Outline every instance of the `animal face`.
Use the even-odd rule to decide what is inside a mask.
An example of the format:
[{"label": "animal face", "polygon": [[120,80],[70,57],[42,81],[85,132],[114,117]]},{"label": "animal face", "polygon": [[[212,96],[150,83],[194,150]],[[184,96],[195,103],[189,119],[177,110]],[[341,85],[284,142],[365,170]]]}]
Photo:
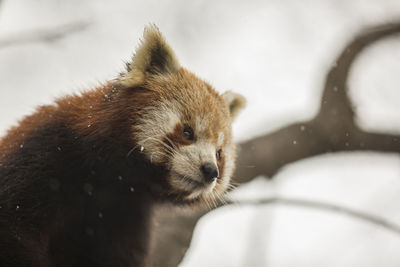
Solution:
[{"label": "animal face", "polygon": [[127,86],[140,86],[149,92],[149,100],[147,105],[141,109],[132,130],[132,135],[144,155],[154,164],[164,166],[168,173],[166,178],[170,189],[169,194],[188,201],[201,200],[210,201],[221,196],[227,189],[234,169],[235,153],[235,147],[232,141],[231,126],[234,117],[244,104],[244,99],[240,95],[230,92],[220,95],[207,83],[197,77],[179,65],[171,49],[165,42],[157,28],[153,27],[145,31],[144,39],[128,69],[127,73],[121,77],[121,83]]},{"label": "animal face", "polygon": [[146,83],[146,87],[153,91],[155,100],[152,105],[145,108],[141,117],[133,130],[139,146],[143,148],[143,152],[152,163],[165,166],[168,171],[168,181],[172,193],[182,196],[188,200],[203,198],[214,198],[221,195],[227,188],[234,168],[235,151],[231,136],[231,120],[229,108],[223,97],[219,95],[206,83],[182,68],[178,73]]}]

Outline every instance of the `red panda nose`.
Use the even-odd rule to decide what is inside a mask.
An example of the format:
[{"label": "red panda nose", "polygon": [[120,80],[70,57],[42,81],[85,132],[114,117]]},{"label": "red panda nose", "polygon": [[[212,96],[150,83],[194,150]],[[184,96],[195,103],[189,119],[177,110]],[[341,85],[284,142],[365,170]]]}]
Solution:
[{"label": "red panda nose", "polygon": [[207,183],[211,183],[218,178],[219,174],[219,172],[217,166],[213,163],[205,163],[200,168],[204,178]]}]

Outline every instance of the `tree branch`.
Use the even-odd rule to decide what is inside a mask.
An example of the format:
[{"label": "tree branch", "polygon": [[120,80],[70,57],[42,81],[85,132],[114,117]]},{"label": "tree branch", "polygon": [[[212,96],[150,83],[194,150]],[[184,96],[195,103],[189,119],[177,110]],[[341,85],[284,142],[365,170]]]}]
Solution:
[{"label": "tree branch", "polygon": [[288,198],[273,197],[269,198],[255,200],[242,200],[237,202],[231,201],[227,202],[227,204],[242,206],[245,205],[253,205],[251,206],[259,205],[278,204],[287,206],[291,206],[314,209],[342,214],[343,215],[358,219],[362,221],[370,223],[377,226],[394,233],[400,236],[400,226],[381,217],[371,214],[357,210],[335,204],[317,201],[294,198]]},{"label": "tree branch", "polygon": [[353,62],[366,47],[383,38],[391,37],[400,33],[400,22],[375,27],[363,32],[359,35],[345,47],[329,71],[324,86],[320,110],[316,117],[310,121],[287,126],[277,131],[248,141],[241,144],[235,179],[238,183],[246,182],[260,175],[271,177],[283,166],[294,161],[321,154],[333,152],[362,150],[386,152],[400,152],[400,135],[368,133],[362,130],[355,124],[353,106],[348,97],[348,75]]}]

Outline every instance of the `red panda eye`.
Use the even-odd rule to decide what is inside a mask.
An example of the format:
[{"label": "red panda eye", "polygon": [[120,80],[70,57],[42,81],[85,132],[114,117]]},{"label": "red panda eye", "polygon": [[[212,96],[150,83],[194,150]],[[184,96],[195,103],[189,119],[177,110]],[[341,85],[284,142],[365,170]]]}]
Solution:
[{"label": "red panda eye", "polygon": [[192,127],[186,126],[185,126],[183,131],[183,135],[186,140],[193,141],[194,139],[194,134],[192,129],[190,128]]},{"label": "red panda eye", "polygon": [[221,160],[221,157],[222,151],[223,150],[219,149],[216,154],[216,156],[217,160]]}]

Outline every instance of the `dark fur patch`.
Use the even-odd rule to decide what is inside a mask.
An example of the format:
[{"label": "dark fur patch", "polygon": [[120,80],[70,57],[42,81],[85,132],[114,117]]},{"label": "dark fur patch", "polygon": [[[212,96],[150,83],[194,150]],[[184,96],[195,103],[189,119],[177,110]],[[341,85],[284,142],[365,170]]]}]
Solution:
[{"label": "dark fur patch", "polygon": [[150,57],[150,61],[149,65],[146,70],[148,72],[154,74],[160,73],[164,73],[168,72],[168,60],[170,60],[170,57],[167,51],[159,44],[156,45],[151,51]]},{"label": "dark fur patch", "polygon": [[[14,149],[5,154],[1,160],[0,173],[0,266],[142,266],[147,256],[150,224],[149,217],[151,212],[152,202],[163,199],[165,170],[152,165],[137,151],[127,154],[135,144],[131,141],[129,120],[127,112],[96,119],[91,132],[71,123],[71,118],[67,121],[60,120],[63,116],[53,114],[55,119],[37,127],[21,139],[23,146]],[[114,106],[114,112],[118,112],[118,107]]]},{"label": "dark fur patch", "polygon": [[[185,139],[183,132],[184,132],[184,126],[180,123],[178,123],[175,127],[172,133],[167,134],[167,138],[165,138],[164,143],[172,147],[173,149],[173,146],[179,147],[182,146],[189,145],[193,144],[196,140],[196,138],[195,136],[193,140],[189,140]],[[171,143],[172,141],[172,145]]]}]

